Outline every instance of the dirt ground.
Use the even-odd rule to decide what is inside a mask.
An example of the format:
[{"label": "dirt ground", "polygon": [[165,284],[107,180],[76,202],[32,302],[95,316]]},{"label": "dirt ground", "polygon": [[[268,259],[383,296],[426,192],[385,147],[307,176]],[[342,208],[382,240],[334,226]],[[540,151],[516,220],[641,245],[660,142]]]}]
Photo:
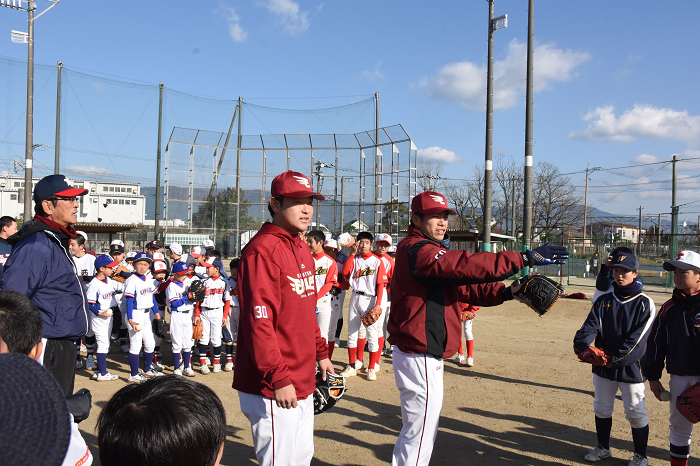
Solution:
[{"label": "dirt ground", "polygon": [[[572,338],[590,309],[590,301],[561,299],[547,315],[541,319],[524,305],[512,302],[479,311],[474,322],[475,366],[469,369],[450,360],[445,363],[445,394],[440,425],[431,463],[435,465],[478,464],[485,465],[522,465],[585,464],[583,457],[596,442],[592,407],[593,393],[591,366],[579,363],[572,350]],[[375,382],[368,381],[364,373],[348,379],[349,392],[333,410],[315,417],[315,446],[314,465],[364,465],[389,464],[394,444],[401,427],[399,399],[390,358],[382,358],[381,369]],[[253,450],[249,423],[240,410],[237,392],[231,388],[232,372],[204,375],[198,373],[194,380],[204,383],[216,391],[226,407],[228,430],[222,465],[257,464]],[[109,370],[120,376],[120,380],[107,383],[91,381],[87,370],[76,371],[76,390],[85,387],[91,390],[94,405],[90,418],[81,424],[80,428],[99,465],[95,423],[101,408],[114,392],[125,385],[128,374],[127,357],[116,349],[108,357]],[[657,401],[647,388],[647,406],[650,421],[649,460],[652,465],[668,464],[668,404]],[[633,453],[631,433],[619,396],[616,402],[611,443],[613,458],[605,461],[606,466],[626,465]],[[333,360],[337,370],[347,363],[344,331],[341,348],[336,349]],[[671,295],[650,293],[658,308]],[[566,291],[592,293],[593,289],[570,286]],[[165,364],[173,363],[168,346],[164,346]],[[697,461],[697,455],[693,453],[690,464]],[[667,385],[668,374],[661,381]]]}]

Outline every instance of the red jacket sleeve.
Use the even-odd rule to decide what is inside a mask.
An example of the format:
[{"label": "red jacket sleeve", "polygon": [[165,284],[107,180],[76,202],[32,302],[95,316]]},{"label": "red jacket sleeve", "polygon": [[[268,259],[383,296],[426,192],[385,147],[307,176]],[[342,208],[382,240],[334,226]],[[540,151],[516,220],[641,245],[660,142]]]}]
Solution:
[{"label": "red jacket sleeve", "polygon": [[324,296],[330,291],[332,287],[338,285],[337,276],[338,274],[336,262],[333,260],[327,272],[325,284],[318,293],[319,298]]},{"label": "red jacket sleeve", "polygon": [[353,271],[354,267],[354,261],[355,255],[351,254],[346,260],[343,266],[343,268],[341,274],[343,279],[347,281],[350,277]]},{"label": "red jacket sleeve", "polygon": [[[282,305],[279,290],[290,285],[279,282],[280,270],[270,259],[260,254],[252,254],[241,259],[239,266],[239,272],[244,270],[249,273],[238,274],[241,279],[239,286],[241,308],[240,312],[241,330],[249,333],[249,338],[245,339],[246,349],[264,380],[276,390],[292,384],[290,371],[281,354],[274,326]],[[264,318],[261,313],[256,315],[256,308],[261,312],[264,306]],[[320,338],[320,331],[317,326],[316,332]]]},{"label": "red jacket sleeve", "polygon": [[460,287],[460,305],[465,302],[467,308],[471,307],[473,312],[481,308],[479,307],[488,307],[501,305],[504,301],[500,292],[507,286],[501,282],[473,285],[468,285]]}]

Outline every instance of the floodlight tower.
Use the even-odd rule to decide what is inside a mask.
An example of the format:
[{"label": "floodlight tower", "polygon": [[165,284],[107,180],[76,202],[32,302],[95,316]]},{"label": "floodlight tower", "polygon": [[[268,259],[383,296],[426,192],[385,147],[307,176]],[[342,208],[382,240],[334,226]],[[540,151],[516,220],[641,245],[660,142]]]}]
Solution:
[{"label": "floodlight tower", "polygon": [[493,117],[493,35],[494,31],[507,27],[507,14],[494,18],[494,0],[489,0],[488,55],[487,84],[486,123],[485,164],[484,193],[483,234],[482,251],[491,251],[491,205],[492,189],[491,185],[492,173],[492,139]]},{"label": "floodlight tower", "polygon": [[[12,31],[11,40],[16,43],[24,44],[28,44],[27,100],[26,117],[25,167],[24,201],[23,219],[25,222],[32,218],[31,200],[32,196],[33,138],[33,111],[34,65],[33,61],[34,57],[34,21],[56,5],[61,0],[49,0],[53,4],[35,17],[34,12],[36,8],[36,3],[32,0],[0,0],[0,5],[5,7],[28,12],[28,33],[24,33],[19,31]],[[23,7],[23,3],[28,4]]]}]

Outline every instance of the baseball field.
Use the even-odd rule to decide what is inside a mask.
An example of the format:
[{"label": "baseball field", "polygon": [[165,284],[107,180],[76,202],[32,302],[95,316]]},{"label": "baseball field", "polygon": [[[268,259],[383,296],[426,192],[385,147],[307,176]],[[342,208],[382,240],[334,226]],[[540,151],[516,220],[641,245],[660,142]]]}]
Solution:
[{"label": "baseball field", "polygon": [[[565,465],[584,464],[583,456],[596,444],[592,406],[593,394],[590,365],[579,363],[572,350],[572,338],[590,310],[590,301],[567,299],[560,299],[546,316],[541,318],[524,305],[512,302],[478,311],[474,321],[475,365],[470,369],[451,360],[445,362],[445,394],[441,420],[431,465]],[[377,382],[367,381],[364,371],[348,380],[349,391],[333,410],[315,417],[315,446],[314,465],[366,465],[389,464],[394,443],[401,427],[399,396],[394,381],[391,359],[383,357]],[[253,449],[249,423],[240,411],[237,393],[231,387],[232,373],[200,375],[198,371],[195,379],[214,389],[223,402],[227,412],[228,435],[221,465],[257,464]],[[99,465],[95,423],[101,408],[114,392],[126,384],[128,369],[126,357],[114,345],[107,362],[109,371],[120,376],[119,381],[99,383],[89,379],[90,373],[84,369],[76,371],[76,389],[86,387],[93,393],[93,409],[90,417],[79,426]],[[647,388],[647,402],[650,424],[648,457],[652,465],[668,464],[668,404],[657,401]],[[613,458],[603,461],[607,466],[626,465],[633,454],[631,432],[618,395],[615,407],[611,444]],[[341,348],[336,349],[333,359],[336,370],[341,369],[347,361],[344,331]],[[167,374],[172,373],[170,346],[164,342],[163,351]],[[658,309],[671,295],[649,292]],[[592,293],[593,289],[569,286],[566,291]],[[698,456],[691,450],[691,465]],[[665,373],[662,383],[667,384],[669,378]]]}]

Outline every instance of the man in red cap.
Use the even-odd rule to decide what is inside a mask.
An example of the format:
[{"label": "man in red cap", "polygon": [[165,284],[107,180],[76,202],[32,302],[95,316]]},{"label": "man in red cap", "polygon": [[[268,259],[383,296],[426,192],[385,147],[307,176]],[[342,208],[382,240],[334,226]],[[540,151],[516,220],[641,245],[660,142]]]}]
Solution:
[{"label": "man in red cap", "polygon": [[43,323],[44,354],[41,362],[57,381],[66,395],[72,394],[74,385],[76,341],[88,332],[88,308],[84,291],[69,251],[69,240],[77,235],[72,225],[77,223],[78,197],[87,194],[87,189],[71,188],[65,176],[56,174],[44,177],[34,188],[35,216],[31,221],[25,222],[20,231],[7,240],[14,247],[5,265],[5,270],[0,288],[14,290],[30,298],[41,312]]},{"label": "man in red cap", "polygon": [[309,179],[301,173],[288,171],[276,176],[272,183],[268,209],[272,218],[272,223],[265,223],[244,249],[238,265],[240,316],[237,352],[234,373],[233,388],[239,391],[241,409],[251,423],[255,452],[260,465],[284,464],[309,465],[313,455],[313,442],[315,374],[317,363],[324,380],[327,371],[334,374],[333,366],[328,358],[326,341],[322,338],[315,316],[316,298],[314,259],[301,234],[307,230],[313,214],[313,199],[326,199],[322,194],[313,192]]},{"label": "man in red cap", "polygon": [[526,266],[559,263],[568,256],[564,247],[544,246],[525,253],[506,251],[495,254],[490,252],[470,253],[464,250],[449,251],[448,217],[457,213],[448,206],[444,196],[436,192],[426,191],[413,198],[411,207],[412,213],[407,235],[398,245],[393,276],[391,281],[392,309],[388,323],[389,341],[395,348],[392,356],[396,382],[400,393],[403,426],[393,452],[392,466],[429,464],[438,427],[443,395],[443,360],[456,353],[461,343],[460,295],[464,295],[471,305],[494,306],[513,298],[512,289],[500,282]]}]

